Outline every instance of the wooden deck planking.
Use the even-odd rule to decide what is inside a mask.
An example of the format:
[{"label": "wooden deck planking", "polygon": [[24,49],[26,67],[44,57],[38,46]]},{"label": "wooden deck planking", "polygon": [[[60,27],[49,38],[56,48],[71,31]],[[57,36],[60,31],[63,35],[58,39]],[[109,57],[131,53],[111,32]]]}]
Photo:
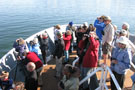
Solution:
[{"label": "wooden deck planking", "polygon": [[[56,65],[55,64],[55,60],[54,59],[50,61],[47,66],[44,66],[42,71],[40,79],[43,83],[43,86],[38,88],[38,90],[57,90],[57,85],[59,81],[59,80],[54,77],[56,72],[55,69]],[[133,73],[131,70],[128,70],[127,74],[126,75],[124,86],[125,87],[124,90],[131,90],[132,83],[131,78],[130,78]],[[76,56],[76,51],[74,51],[70,56],[70,62],[68,63],[72,63],[72,62],[77,55]],[[99,72],[101,71],[97,72],[97,77],[100,78],[101,78],[101,72]],[[109,67],[110,63],[110,60],[107,60],[107,64]],[[109,88],[110,88],[110,82],[108,82],[106,83]],[[109,74],[108,73],[107,78],[110,78]],[[103,63],[103,60],[101,60],[100,63]]]}]

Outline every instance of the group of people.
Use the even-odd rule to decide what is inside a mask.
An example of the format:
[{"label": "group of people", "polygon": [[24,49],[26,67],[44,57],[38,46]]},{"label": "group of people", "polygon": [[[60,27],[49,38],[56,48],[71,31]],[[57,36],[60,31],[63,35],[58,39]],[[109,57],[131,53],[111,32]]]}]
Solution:
[{"label": "group of people", "polygon": [[[37,90],[38,85],[39,86],[43,86],[38,84],[38,79],[40,75],[40,73],[43,67],[43,65],[46,65],[46,61],[48,50],[48,36],[46,32],[45,32],[41,35],[37,35],[34,39],[29,42],[24,42],[26,41],[22,38],[17,39],[14,43],[13,46],[15,49],[14,54],[17,60],[17,65],[16,69],[19,69],[18,65],[19,67],[20,65],[20,71],[23,71],[24,77],[25,75],[25,80],[24,80],[25,82],[23,83],[25,87],[26,90]],[[10,87],[11,88],[5,89],[3,88],[8,87],[9,87],[8,84],[3,84],[4,81],[2,81],[2,83],[0,85],[3,90],[9,90],[15,87],[11,86],[13,85],[13,80]],[[16,77],[13,77],[14,81],[16,81]],[[22,89],[14,89],[17,90],[24,90],[24,88]],[[15,72],[15,74],[18,74],[16,72]],[[10,79],[7,81],[11,80],[13,79]],[[14,75],[16,76],[18,75],[16,75]]]},{"label": "group of people", "polygon": [[[73,22],[69,22],[69,23],[66,29],[66,33],[67,34],[63,33],[63,38],[61,34],[61,39],[64,40],[63,46],[62,48],[63,48],[65,58],[64,61],[67,62],[68,60],[67,56],[68,57],[70,49],[72,46],[71,44],[72,42],[74,47],[74,35],[76,38],[76,42],[77,48],[76,46],[77,54],[79,57],[79,63],[78,68],[80,68],[81,72],[80,76],[82,78],[86,77],[89,73],[95,70],[99,63],[99,60],[103,59],[105,66],[107,60],[110,59],[111,63],[110,67],[117,81],[121,88],[125,87],[124,86],[125,75],[127,70],[131,67],[130,63],[134,54],[134,52],[132,49],[132,47],[129,42],[129,24],[125,22],[122,26],[121,29],[122,30],[117,30],[117,26],[113,24],[111,18],[108,16],[106,16],[102,15],[95,20],[94,25],[92,24],[88,25],[88,24],[86,21],[83,25],[75,27],[73,26]],[[82,85],[83,90],[95,90],[99,85],[98,80],[96,74],[95,74]],[[111,77],[110,76],[111,88],[113,90],[117,90],[113,81]],[[59,30],[55,29],[58,33],[61,33],[59,27]],[[54,37],[56,46],[57,46],[57,41]],[[56,63],[56,67],[60,65],[57,65]],[[64,47],[64,43],[65,45],[65,50]],[[71,32],[71,34],[68,33]],[[70,42],[70,47],[69,45]],[[68,45],[67,43],[68,41]],[[67,48],[68,46],[68,50]]]},{"label": "group of people", "polygon": [[[107,58],[111,60],[111,64],[110,66],[113,73],[121,88],[123,88],[124,84],[125,76],[126,72],[130,67],[130,63],[132,60],[132,55],[133,57],[134,53],[132,50],[132,48],[128,42],[129,38],[129,24],[125,22],[122,26],[121,30],[117,30],[117,26],[113,24],[111,18],[107,16],[102,15],[95,20],[94,24],[89,24],[85,22],[80,26],[75,26],[74,27],[73,22],[69,22],[64,33],[63,31],[62,33],[61,26],[59,25],[54,26],[54,40],[55,48],[53,53],[53,57],[56,61],[56,73],[55,77],[60,79],[63,76],[58,85],[58,90],[79,90],[79,81],[80,79],[85,77],[90,73],[94,71],[99,64],[99,62],[102,58],[104,61],[104,65],[106,65]],[[45,65],[47,62],[46,60],[48,52],[48,37],[47,32],[44,32],[43,34],[36,37],[32,40],[30,42],[26,42],[21,38],[17,39],[14,44],[13,47],[15,48],[17,61],[18,60],[23,65],[27,67],[25,68],[24,68],[26,72],[25,85],[26,90],[36,90],[38,86],[38,81],[39,73],[40,73],[44,63]],[[96,74],[95,74],[90,78],[81,86],[82,90],[95,90],[99,85],[99,83]],[[78,66],[73,67],[72,65],[66,63],[70,62],[69,57],[69,53],[72,53],[73,50],[76,50],[79,58]],[[110,78],[111,86],[111,90],[117,90],[112,79],[113,78]],[[62,70],[63,65],[64,65],[64,69]],[[0,76],[0,79],[2,82],[3,78],[2,80]],[[14,81],[10,80],[8,81],[12,82]],[[28,48],[30,50],[27,50],[27,46]],[[63,55],[64,57],[64,62],[63,59]]]}]

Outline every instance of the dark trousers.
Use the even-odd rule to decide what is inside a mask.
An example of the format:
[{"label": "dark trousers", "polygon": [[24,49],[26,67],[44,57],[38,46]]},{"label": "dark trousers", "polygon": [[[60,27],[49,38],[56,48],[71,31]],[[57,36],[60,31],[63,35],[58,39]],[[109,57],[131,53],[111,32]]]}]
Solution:
[{"label": "dark trousers", "polygon": [[99,86],[96,74],[94,74],[90,79],[89,89],[91,90],[95,90],[98,86],[99,88]]},{"label": "dark trousers", "polygon": [[[122,90],[124,85],[125,75],[124,74],[120,74],[116,73],[118,72],[112,71],[117,81],[121,88]],[[117,89],[111,77],[111,90],[117,90]]]},{"label": "dark trousers", "polygon": [[46,63],[46,50],[41,50],[42,56],[44,63],[45,65]]},{"label": "dark trousers", "polygon": [[26,90],[37,90],[38,84],[38,79],[36,70],[35,70],[31,72],[28,72],[28,76],[26,77],[25,78],[25,86]]}]

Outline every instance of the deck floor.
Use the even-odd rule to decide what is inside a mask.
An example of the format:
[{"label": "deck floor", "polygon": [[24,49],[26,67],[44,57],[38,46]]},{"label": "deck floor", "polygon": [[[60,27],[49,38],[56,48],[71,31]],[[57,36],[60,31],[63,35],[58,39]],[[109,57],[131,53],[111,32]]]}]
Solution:
[{"label": "deck floor", "polygon": [[[54,77],[56,72],[55,69],[56,65],[55,64],[55,60],[54,59],[50,61],[47,66],[44,66],[42,70],[41,75],[39,79],[39,84],[40,82],[43,86],[38,88],[38,90],[58,90],[57,87],[57,85],[60,79],[57,79]],[[125,87],[124,90],[131,90],[132,82],[130,78],[133,73],[131,70],[128,70],[127,74],[126,75],[124,86]],[[70,62],[68,63],[72,63],[72,62],[76,56],[76,52],[75,51],[71,54],[73,55],[70,55]],[[98,72],[97,73],[98,78],[102,77],[101,76],[101,72],[100,71]],[[106,82],[109,89],[110,90],[110,82]],[[107,64],[109,67],[110,63],[109,60],[107,60]],[[100,63],[104,62],[102,60],[101,59]],[[107,78],[109,78],[109,74],[108,73]]]}]

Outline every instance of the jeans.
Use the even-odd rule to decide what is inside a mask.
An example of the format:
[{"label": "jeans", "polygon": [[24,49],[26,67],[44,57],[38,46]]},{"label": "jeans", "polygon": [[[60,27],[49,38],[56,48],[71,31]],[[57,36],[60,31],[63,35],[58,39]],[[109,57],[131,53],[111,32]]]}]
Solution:
[{"label": "jeans", "polygon": [[69,48],[69,53],[72,53],[73,49],[73,42],[71,42],[70,49]]},{"label": "jeans", "polygon": [[66,51],[64,51],[65,59],[64,58],[65,62],[68,62],[69,56],[68,50]]},{"label": "jeans", "polygon": [[98,60],[101,60],[102,58],[102,41],[99,41],[99,45],[100,43],[99,47],[98,56]]}]

